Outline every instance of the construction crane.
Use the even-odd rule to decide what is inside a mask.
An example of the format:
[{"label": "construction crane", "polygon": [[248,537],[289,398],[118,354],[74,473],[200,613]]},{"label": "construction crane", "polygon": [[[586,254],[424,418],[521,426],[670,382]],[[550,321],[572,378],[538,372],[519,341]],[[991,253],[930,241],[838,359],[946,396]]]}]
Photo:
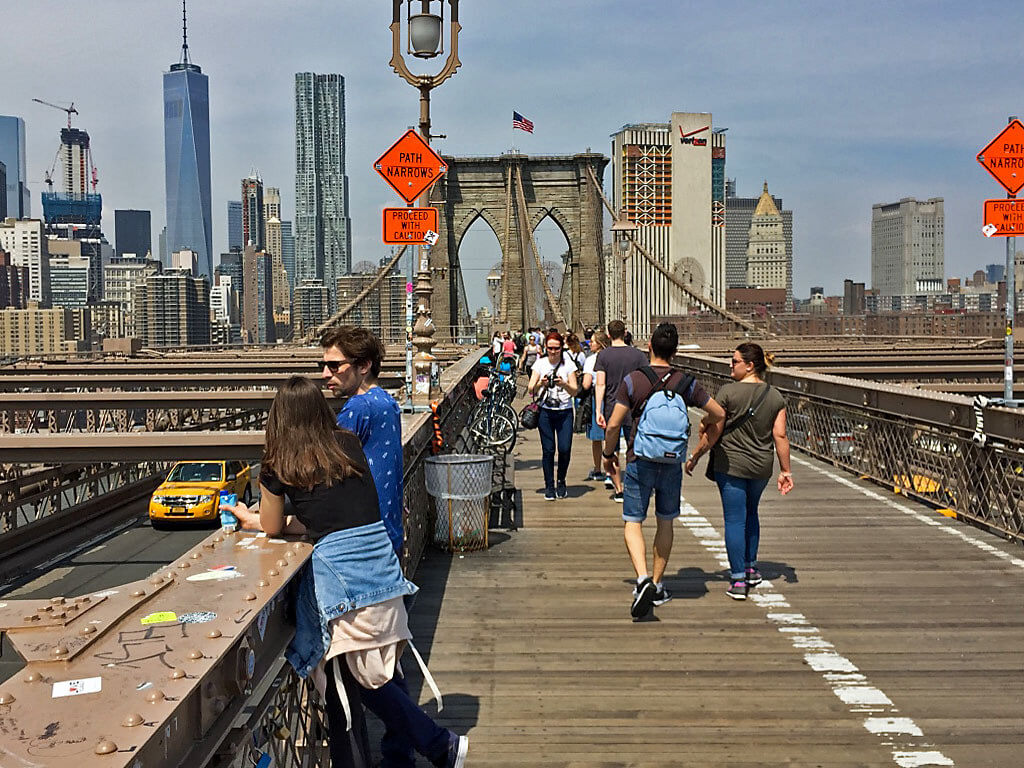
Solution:
[{"label": "construction crane", "polygon": [[75,107],[73,102],[71,102],[69,107],[65,107],[36,98],[32,98],[33,101],[59,110],[65,112],[67,115],[67,127],[71,129],[71,114],[79,114]]},{"label": "construction crane", "polygon": [[[80,114],[75,107],[74,102],[70,102],[69,106],[65,107],[37,98],[33,98],[32,101],[65,112],[67,116],[67,128],[71,131],[71,114]],[[98,184],[98,172],[92,160],[92,155],[91,148],[87,146],[87,162],[90,173],[90,177],[88,181],[91,185],[94,194]],[[45,182],[52,193],[53,189],[53,176],[60,154],[60,149],[59,147],[48,171],[45,172]]]}]

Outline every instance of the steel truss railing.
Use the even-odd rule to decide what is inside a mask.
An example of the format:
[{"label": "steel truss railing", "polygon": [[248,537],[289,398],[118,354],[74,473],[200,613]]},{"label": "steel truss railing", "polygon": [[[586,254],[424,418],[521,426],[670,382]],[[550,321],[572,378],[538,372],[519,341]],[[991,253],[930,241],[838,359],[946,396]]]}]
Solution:
[{"label": "steel truss railing", "polygon": [[[782,393],[787,403],[787,429],[790,442],[801,451],[938,508],[1020,544],[1024,541],[1024,413],[1008,408],[981,408],[968,398],[781,368],[773,369],[768,380]],[[695,374],[711,395],[730,379],[726,361],[695,355],[679,355],[674,362]]]}]

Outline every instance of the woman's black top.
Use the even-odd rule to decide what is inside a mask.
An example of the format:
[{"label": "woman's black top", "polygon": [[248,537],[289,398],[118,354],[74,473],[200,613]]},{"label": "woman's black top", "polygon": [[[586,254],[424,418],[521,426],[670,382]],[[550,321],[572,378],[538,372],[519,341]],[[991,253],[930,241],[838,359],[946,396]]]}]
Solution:
[{"label": "woman's black top", "polygon": [[352,475],[329,486],[320,482],[310,490],[284,484],[270,469],[262,468],[258,482],[274,495],[287,497],[293,503],[295,516],[305,525],[309,537],[316,541],[333,532],[354,528],[381,521],[377,491],[360,442],[356,434],[340,428],[336,433],[338,443],[355,467],[360,470],[361,476]]}]

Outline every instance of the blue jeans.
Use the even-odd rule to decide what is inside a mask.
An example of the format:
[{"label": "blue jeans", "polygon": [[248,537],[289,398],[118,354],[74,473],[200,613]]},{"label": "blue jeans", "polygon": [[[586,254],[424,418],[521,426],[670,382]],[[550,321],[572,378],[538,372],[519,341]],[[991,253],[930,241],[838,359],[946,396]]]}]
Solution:
[{"label": "blue jeans", "polygon": [[722,502],[725,528],[725,539],[732,580],[742,580],[745,576],[745,569],[756,565],[760,531],[758,513],[759,500],[769,481],[768,479],[756,479],[735,477],[719,472],[715,472],[715,479],[718,486]]},{"label": "blue jeans", "polygon": [[682,464],[653,462],[643,459],[637,459],[626,464],[623,480],[623,520],[629,522],[643,522],[646,518],[652,491],[655,495],[655,515],[660,519],[672,520],[679,516],[682,475]]},{"label": "blue jeans", "polygon": [[555,490],[555,453],[557,441],[558,461],[557,481],[559,487],[565,486],[567,470],[570,462],[573,427],[573,408],[557,410],[541,407],[538,424],[542,449],[542,463],[546,490],[551,491]]},{"label": "blue jeans", "polygon": [[[336,657],[327,663],[327,686],[326,707],[328,718],[328,735],[333,767],[338,768],[363,768],[369,764],[364,761],[369,752],[361,703],[384,723],[389,732],[401,732],[405,737],[406,745],[397,748],[394,742],[382,741],[383,760],[381,765],[385,767],[415,765],[407,751],[409,743],[421,754],[436,765],[444,760],[447,755],[451,732],[435,723],[410,697],[404,680],[397,675],[379,689],[364,688],[353,678],[343,657]],[[337,691],[333,671],[336,664],[340,672],[349,698],[350,710],[353,716],[352,731],[345,733],[347,724]]]}]

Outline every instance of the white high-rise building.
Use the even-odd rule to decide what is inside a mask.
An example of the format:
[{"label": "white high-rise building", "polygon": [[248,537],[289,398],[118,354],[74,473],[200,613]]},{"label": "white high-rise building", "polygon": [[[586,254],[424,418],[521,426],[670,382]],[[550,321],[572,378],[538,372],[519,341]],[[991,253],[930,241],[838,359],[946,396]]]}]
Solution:
[{"label": "white high-rise building", "polygon": [[295,237],[296,281],[319,279],[328,290],[332,307],[335,301],[337,279],[351,271],[351,232],[348,181],[345,171],[345,94],[344,77],[336,74],[307,73],[296,73],[295,95],[296,143],[296,194]]},{"label": "white high-rise building", "polygon": [[28,300],[37,302],[39,307],[46,308],[51,307],[48,241],[44,233],[43,221],[31,219],[16,220],[7,218],[0,226],[0,248],[10,254],[14,266],[28,268]]},{"label": "white high-rise building", "polygon": [[[638,225],[633,237],[659,264],[696,293],[721,306],[724,299],[725,277],[724,181],[725,165],[725,133],[713,131],[712,114],[675,112],[668,123],[628,124],[612,136],[612,189],[615,206],[626,219]],[[650,332],[651,317],[686,313],[691,301],[635,249],[625,261],[614,250],[608,265],[621,274],[625,269],[626,296],[621,298],[621,287],[607,293],[606,317],[623,317],[635,335],[643,336]],[[609,285],[621,284],[624,280],[609,276]]]},{"label": "white high-rise building", "polygon": [[931,198],[926,201],[919,201],[913,198],[904,198],[897,203],[873,205],[872,212],[871,267],[872,288],[882,296],[910,295],[944,290],[944,198]]}]

